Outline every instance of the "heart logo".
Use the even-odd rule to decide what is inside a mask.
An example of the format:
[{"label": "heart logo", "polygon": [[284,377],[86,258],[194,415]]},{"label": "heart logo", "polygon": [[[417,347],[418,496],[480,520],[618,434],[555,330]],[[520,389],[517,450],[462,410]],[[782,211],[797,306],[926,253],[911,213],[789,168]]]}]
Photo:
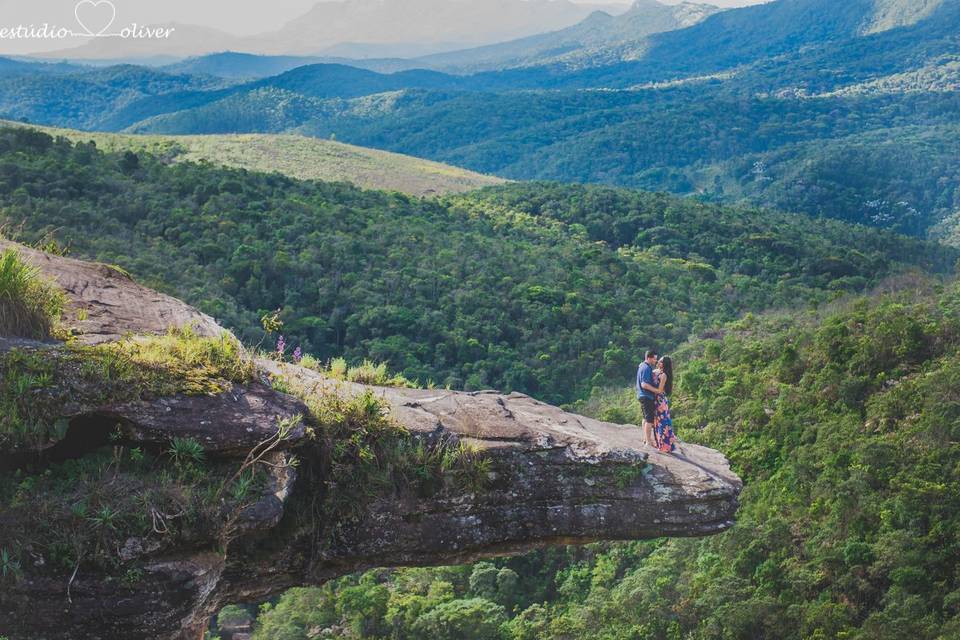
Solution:
[{"label": "heart logo", "polygon": [[75,8],[75,16],[78,23],[89,36],[101,36],[108,30],[115,20],[117,11],[115,5],[109,0],[80,0]]}]

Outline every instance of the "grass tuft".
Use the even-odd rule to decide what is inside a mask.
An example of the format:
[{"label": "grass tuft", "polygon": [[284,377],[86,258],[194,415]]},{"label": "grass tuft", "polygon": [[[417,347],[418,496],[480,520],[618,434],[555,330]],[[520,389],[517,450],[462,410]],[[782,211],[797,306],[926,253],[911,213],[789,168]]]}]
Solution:
[{"label": "grass tuft", "polygon": [[0,335],[38,339],[47,339],[54,333],[66,303],[66,295],[51,282],[42,276],[40,270],[24,261],[16,249],[10,248],[0,252]]},{"label": "grass tuft", "polygon": [[359,366],[349,366],[346,360],[341,357],[332,359],[326,368],[317,359],[309,355],[304,355],[299,365],[315,371],[333,379],[358,383],[367,385],[412,388],[418,388],[418,384],[399,374],[390,374],[386,363],[377,363],[370,360],[364,360]]},{"label": "grass tuft", "polygon": [[221,392],[225,387],[224,382],[245,382],[253,379],[255,366],[238,340],[225,332],[218,337],[199,337],[188,327],[179,329],[171,329],[167,334],[159,336],[139,336],[93,348],[93,352],[100,355],[102,360],[112,362],[120,366],[125,377],[138,378],[143,389],[156,396],[184,393],[192,395]]}]

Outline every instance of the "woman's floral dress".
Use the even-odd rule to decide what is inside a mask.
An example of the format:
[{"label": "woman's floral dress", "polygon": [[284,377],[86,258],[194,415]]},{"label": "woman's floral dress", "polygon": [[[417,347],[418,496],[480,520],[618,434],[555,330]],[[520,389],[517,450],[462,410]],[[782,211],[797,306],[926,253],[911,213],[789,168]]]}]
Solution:
[{"label": "woman's floral dress", "polygon": [[[676,448],[676,437],[672,428],[672,422],[670,414],[669,399],[665,394],[662,393],[657,395],[656,408],[656,422],[654,426],[654,431],[657,448],[664,452],[673,452]],[[654,385],[659,387],[660,381],[660,374],[654,372]]]}]

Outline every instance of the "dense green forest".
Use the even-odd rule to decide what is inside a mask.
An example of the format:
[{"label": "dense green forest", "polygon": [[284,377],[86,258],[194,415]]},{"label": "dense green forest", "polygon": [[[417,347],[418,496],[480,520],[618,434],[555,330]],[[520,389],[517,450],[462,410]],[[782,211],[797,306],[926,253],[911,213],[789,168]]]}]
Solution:
[{"label": "dense green forest", "polygon": [[[952,273],[957,251],[873,228],[619,189],[538,183],[509,185],[435,201],[191,163],[170,166],[146,153],[110,153],[27,129],[0,131],[0,199],[6,232],[34,242],[55,240],[78,254],[120,264],[144,281],[186,298],[237,328],[249,343],[261,340],[260,316],[280,308],[287,339],[322,358],[380,359],[409,376],[467,388],[491,386],[523,390],[611,421],[638,421],[632,390],[614,385],[631,375],[637,352],[650,344],[673,352],[680,377],[673,403],[680,437],[723,450],[746,482],[737,524],[729,533],[701,540],[664,540],[558,549],[462,567],[371,571],[313,589],[296,589],[262,608],[256,637],[299,640],[328,629],[336,638],[539,639],[586,637],[606,639],[949,638],[960,631],[957,450],[960,290],[923,272]],[[792,312],[759,313],[790,305]]]},{"label": "dense green forest", "polygon": [[[433,200],[191,163],[171,166],[147,153],[109,153],[26,129],[0,130],[0,207],[5,234],[36,242],[53,239],[76,254],[119,264],[145,283],[187,299],[237,330],[249,344],[261,340],[260,317],[279,308],[287,340],[324,359],[342,355],[355,362],[371,356],[408,377],[456,387],[518,389],[619,423],[639,420],[631,391],[611,385],[630,377],[638,351],[651,345],[674,352],[680,377],[674,401],[679,436],[723,450],[746,483],[737,525],[729,533],[701,540],[665,540],[561,549],[460,567],[371,571],[314,589],[296,589],[262,608],[255,637],[300,640],[329,629],[333,637],[537,640],[595,637],[603,640],[803,638],[947,640],[960,632],[957,448],[960,290],[921,273],[952,273],[957,251],[865,226],[614,188],[546,183],[517,184]],[[916,157],[938,167],[939,156],[924,153],[927,131],[903,130]],[[893,150],[862,178],[883,185],[883,164],[899,171]],[[940,184],[906,173],[902,184],[921,196]],[[759,178],[778,175],[776,158],[761,173],[746,165],[745,193]],[[861,155],[838,153],[838,171]],[[833,153],[810,142],[804,153]],[[898,228],[917,233],[907,214]],[[761,315],[762,310],[788,306],[795,310]],[[855,297],[879,284],[884,292]]]},{"label": "dense green forest", "polygon": [[112,66],[102,69],[62,66],[58,73],[55,65],[32,64],[26,67],[0,71],[0,112],[19,120],[24,119],[51,124],[70,124],[75,127],[84,129],[110,125],[117,115],[132,107],[135,111],[138,103],[149,97],[176,96],[181,108],[188,106],[187,96],[194,92],[206,95],[217,95],[215,91],[229,82],[207,76],[194,76],[159,73],[150,69],[129,65]]},{"label": "dense green forest", "polygon": [[[153,118],[133,127],[141,133],[221,133],[233,131],[281,132],[294,131],[438,160],[510,178],[596,182],[688,194],[701,192],[722,201],[750,200],[762,205],[869,224],[919,235],[960,207],[955,114],[960,108],[956,92],[899,93],[811,97],[731,94],[725,83],[618,92],[440,92],[415,89],[354,99],[323,98],[287,88],[262,87],[193,109]],[[865,211],[871,201],[905,202],[915,213],[893,210],[878,218]],[[916,166],[889,160],[906,155],[923,158]],[[765,175],[754,172],[760,162],[772,166]]]},{"label": "dense green forest", "polygon": [[801,211],[814,215],[831,216],[830,211],[843,211],[846,220],[877,226],[890,227],[912,234],[933,234],[960,207],[960,166],[955,160],[960,154],[960,129],[950,125],[906,127],[878,130],[833,141],[802,142],[770,153],[747,156],[716,168],[728,178],[713,185],[711,196],[722,200],[732,196],[759,204]]},{"label": "dense green forest", "polygon": [[586,394],[599,380],[630,378],[636,354],[649,346],[671,349],[691,334],[751,310],[824,301],[845,291],[857,291],[906,266],[946,273],[955,266],[957,251],[882,231],[797,216],[713,205],[661,195],[598,187],[522,183],[434,201],[346,186],[188,163],[169,166],[147,154],[106,154],[87,143],[74,144],[25,128],[0,132],[0,209],[7,232],[30,242],[53,239],[79,255],[121,265],[145,283],[184,298],[233,328],[250,345],[262,340],[261,316],[279,309],[287,340],[320,358],[376,359],[411,379],[457,388],[520,390],[552,402],[570,401]]},{"label": "dense green forest", "polygon": [[[724,450],[746,483],[736,526],[716,537],[570,547],[462,567],[370,571],[317,588],[292,590],[275,602],[263,605],[255,635],[256,640],[302,640],[327,630],[324,637],[459,640],[560,640],[589,637],[601,640],[730,640],[779,639],[946,640],[960,636],[960,395],[960,288],[919,277],[892,279],[873,295],[847,298],[818,310],[745,317],[706,338],[693,339],[674,352],[680,380],[672,402],[680,437]],[[580,410],[613,420],[637,422],[638,407],[631,390],[610,388],[577,405]]]}]

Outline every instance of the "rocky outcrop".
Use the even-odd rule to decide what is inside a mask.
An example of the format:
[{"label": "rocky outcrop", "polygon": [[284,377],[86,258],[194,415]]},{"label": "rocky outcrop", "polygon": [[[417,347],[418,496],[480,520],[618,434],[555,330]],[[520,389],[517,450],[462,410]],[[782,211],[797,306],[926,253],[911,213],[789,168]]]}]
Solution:
[{"label": "rocky outcrop", "polygon": [[[741,484],[719,452],[685,443],[678,454],[667,455],[642,447],[639,428],[580,417],[521,394],[373,387],[335,380],[296,365],[259,361],[262,378],[307,397],[334,394],[344,398],[373,393],[410,435],[429,449],[467,443],[483,463],[479,481],[465,484],[451,477],[426,490],[414,482],[384,484],[345,511],[320,508],[345,482],[328,467],[331,443],[310,434],[322,426],[305,419],[268,453],[269,475],[250,504],[223,520],[229,535],[171,537],[158,532],[128,538],[118,550],[123,580],[103,569],[57,575],[44,567],[51,560],[35,549],[21,558],[19,576],[5,579],[0,590],[0,634],[18,640],[33,638],[197,638],[210,616],[226,603],[260,601],[292,586],[312,584],[374,566],[450,564],[553,545],[718,533],[732,525]],[[123,444],[146,447],[185,433],[202,443],[212,461],[227,468],[238,467],[251,447],[272,437],[279,421],[307,412],[298,399],[257,383],[213,395],[165,398],[116,406],[91,407],[71,418],[71,425],[119,424]],[[113,329],[159,331],[165,318],[191,322],[201,315],[154,292],[136,300],[136,316],[148,320],[141,328],[127,312],[116,315],[107,300],[133,294],[136,286],[125,278],[119,284],[99,268],[82,265],[76,272],[61,259],[51,257],[43,268],[71,286],[67,293],[99,319],[95,336],[116,335]],[[0,521],[0,548],[14,543],[5,539]]]},{"label": "rocky outcrop", "polygon": [[71,302],[67,321],[79,331],[78,340],[90,344],[115,340],[126,334],[162,334],[172,327],[191,326],[199,336],[217,336],[223,330],[213,319],[178,300],[138,284],[124,271],[115,266],[89,262],[48,254],[0,238],[0,251],[12,247],[16,248],[27,261],[39,268],[65,291]]},{"label": "rocky outcrop", "polygon": [[[493,459],[509,459],[508,471],[513,478],[502,496],[487,496],[508,511],[502,522],[513,522],[518,529],[538,520],[533,513],[510,512],[522,508],[525,501],[555,500],[546,518],[560,517],[566,524],[556,529],[558,539],[585,541],[715,533],[732,525],[732,515],[740,483],[721,453],[685,442],[679,453],[665,454],[643,446],[640,430],[635,426],[617,425],[573,414],[519,393],[504,395],[494,391],[464,392],[441,390],[375,387],[330,379],[301,367],[262,360],[260,367],[309,392],[354,396],[371,390],[389,406],[393,415],[412,433],[423,438],[452,437],[478,446]],[[619,472],[643,465],[636,482],[627,482],[615,489],[590,480],[590,475],[608,467]],[[524,468],[541,470],[555,464],[557,481],[543,486],[519,479]],[[569,469],[588,470],[584,482],[565,487],[561,482]],[[520,532],[518,539],[543,539],[554,526],[543,521],[544,531],[527,538]],[[467,526],[453,540],[473,534]]]}]

